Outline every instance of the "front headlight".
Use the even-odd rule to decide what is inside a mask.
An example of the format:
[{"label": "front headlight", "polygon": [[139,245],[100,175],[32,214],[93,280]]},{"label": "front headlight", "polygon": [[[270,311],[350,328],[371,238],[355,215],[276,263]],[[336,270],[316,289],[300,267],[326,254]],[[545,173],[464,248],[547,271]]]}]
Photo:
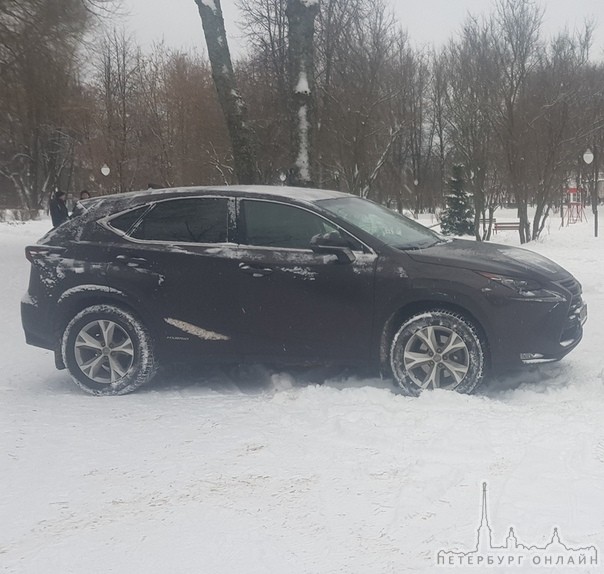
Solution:
[{"label": "front headlight", "polygon": [[485,272],[477,272],[482,276],[497,284],[502,286],[511,291],[510,295],[512,299],[536,302],[565,302],[566,298],[561,294],[544,288],[538,281],[527,279],[523,279]]}]

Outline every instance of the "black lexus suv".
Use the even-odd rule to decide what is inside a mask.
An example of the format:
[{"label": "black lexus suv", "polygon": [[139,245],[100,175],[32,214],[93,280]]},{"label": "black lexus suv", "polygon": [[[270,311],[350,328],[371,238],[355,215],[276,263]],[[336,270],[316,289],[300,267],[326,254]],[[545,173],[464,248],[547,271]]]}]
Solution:
[{"label": "black lexus suv", "polygon": [[256,362],[291,365],[372,365],[388,373],[406,394],[417,395],[424,389],[443,388],[471,394],[489,369],[560,360],[580,342],[586,314],[579,283],[559,265],[527,250],[466,240],[448,239],[395,212],[358,197],[333,191],[281,187],[234,186],[152,190],[80,201],[71,219],[25,250],[31,265],[29,289],[22,301],[22,317],[27,343],[55,351],[56,367],[67,368],[79,387],[97,396],[129,393],[152,379],[161,362],[192,360],[235,363]]}]

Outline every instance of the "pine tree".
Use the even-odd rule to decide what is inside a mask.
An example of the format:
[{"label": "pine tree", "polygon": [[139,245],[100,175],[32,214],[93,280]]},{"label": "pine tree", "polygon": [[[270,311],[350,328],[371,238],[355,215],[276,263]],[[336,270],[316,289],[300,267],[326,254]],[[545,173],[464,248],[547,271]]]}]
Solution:
[{"label": "pine tree", "polygon": [[441,230],[443,234],[450,235],[473,235],[474,231],[474,210],[471,204],[471,197],[464,189],[464,180],[463,173],[464,169],[462,165],[455,165],[453,168],[453,173],[448,183],[451,192],[446,197],[446,207],[441,216]]}]

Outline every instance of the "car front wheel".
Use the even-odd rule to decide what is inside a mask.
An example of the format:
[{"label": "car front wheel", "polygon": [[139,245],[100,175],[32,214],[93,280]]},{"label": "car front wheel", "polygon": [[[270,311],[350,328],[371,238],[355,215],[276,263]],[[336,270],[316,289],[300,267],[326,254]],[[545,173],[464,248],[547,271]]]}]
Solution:
[{"label": "car front wheel", "polygon": [[128,311],[109,304],[101,304],[85,308],[72,318],[64,332],[62,340],[62,353],[64,362],[77,385],[87,392],[96,395],[122,395],[133,391],[151,380],[157,369],[151,336],[141,321]]},{"label": "car front wheel", "polygon": [[407,395],[418,396],[423,390],[440,388],[468,394],[474,392],[483,380],[485,365],[485,342],[474,324],[461,314],[443,309],[436,309],[418,313],[407,319],[395,335],[392,342],[390,356],[390,366],[396,382]]}]

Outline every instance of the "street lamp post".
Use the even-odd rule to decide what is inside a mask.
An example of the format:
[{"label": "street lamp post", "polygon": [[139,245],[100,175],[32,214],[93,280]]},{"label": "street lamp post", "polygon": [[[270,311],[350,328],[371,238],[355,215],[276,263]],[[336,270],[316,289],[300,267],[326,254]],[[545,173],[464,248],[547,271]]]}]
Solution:
[{"label": "street lamp post", "polygon": [[[103,178],[104,179],[108,177],[111,172],[111,170],[107,163],[104,163],[100,169],[100,173],[102,174]],[[105,193],[104,186],[102,182],[101,184],[101,194],[104,195]]]},{"label": "street lamp post", "polygon": [[598,238],[598,177],[599,173],[598,162],[596,160],[597,149],[594,145],[594,151],[588,148],[583,155],[583,160],[589,167],[593,162],[593,168],[592,181],[593,181],[591,193],[592,206],[592,210],[594,217],[594,236]]}]

